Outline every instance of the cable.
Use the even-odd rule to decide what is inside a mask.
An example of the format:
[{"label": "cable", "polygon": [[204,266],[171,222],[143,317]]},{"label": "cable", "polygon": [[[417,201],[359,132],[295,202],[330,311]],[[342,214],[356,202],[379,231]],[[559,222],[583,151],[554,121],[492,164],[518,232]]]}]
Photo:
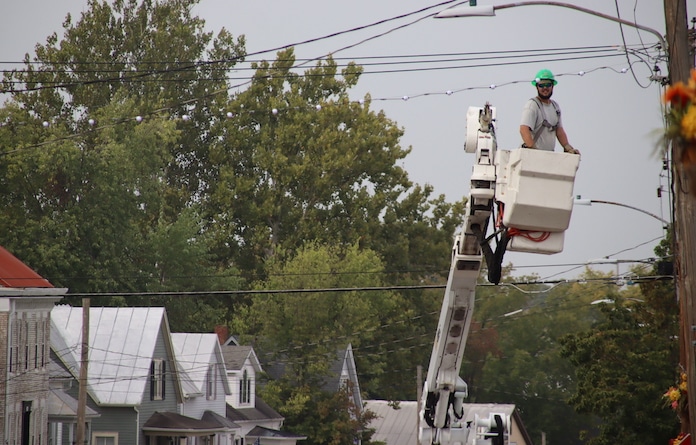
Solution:
[{"label": "cable", "polygon": [[[625,52],[626,58],[628,63],[631,68],[631,72],[633,77],[635,81],[638,86],[644,89],[648,88],[650,86],[650,82],[646,85],[642,85],[639,81],[631,65],[629,55],[627,49]],[[619,27],[621,35],[624,48],[626,48],[626,42],[623,28],[623,24],[619,21]],[[618,4],[618,0],[614,0],[615,2],[616,10],[617,14],[617,18],[621,19],[620,13],[620,9]]]},{"label": "cable", "polygon": [[[26,145],[20,148],[0,152],[0,156],[4,156],[26,150],[38,148],[55,143],[80,138],[87,134],[100,130],[113,127],[120,124],[131,123],[135,121],[140,123],[146,117],[158,116],[164,112],[170,112],[174,110],[220,93],[233,89],[238,86],[244,85],[245,83],[233,85],[198,98],[192,98],[170,106],[160,108],[145,114],[113,121],[112,123],[101,124],[80,132],[75,132],[68,135],[58,137],[33,144]],[[450,96],[454,94],[469,91],[483,89],[492,89],[527,82],[526,80],[517,80],[499,84],[491,84],[483,86],[473,86],[438,92],[429,92],[417,94],[412,96],[390,97],[377,97],[370,99],[374,101],[404,100],[435,95],[443,95]],[[562,73],[557,76],[572,75],[584,76],[588,74],[601,70],[609,70],[623,74],[624,70],[616,70],[609,66],[602,66],[574,73]],[[0,128],[5,126],[16,125],[22,125],[22,122],[9,122],[0,122]],[[227,118],[234,118],[234,113],[228,111]],[[45,121],[43,126],[47,127],[51,125],[49,122]],[[253,113],[255,110],[244,110],[244,112]],[[270,112],[267,109],[263,112]],[[313,109],[317,109],[314,105]]]},{"label": "cable", "polygon": [[[537,56],[546,56],[595,53],[610,53],[616,55],[617,46],[593,46],[498,51],[455,53],[390,55],[344,58],[332,57],[333,62],[347,61],[356,63],[362,67],[403,64],[404,65],[415,64],[453,62],[498,59],[510,59]],[[121,73],[123,69],[57,69],[41,69],[40,74],[106,74]],[[138,82],[155,81],[172,81],[186,83],[193,81],[222,80],[226,78],[200,79],[178,79],[147,79],[137,80]],[[26,70],[0,70],[4,74],[28,74],[36,72]],[[235,67],[233,71],[257,71],[259,68],[249,67]],[[151,70],[140,69],[130,72],[141,74],[151,73]],[[230,70],[215,67],[211,72],[226,72]],[[336,63],[338,68],[351,66],[347,63]],[[25,83],[20,80],[7,80],[6,83]],[[147,62],[154,64],[166,64],[178,62]],[[110,65],[114,62],[97,62],[97,64]],[[284,62],[289,60],[278,58],[274,62]],[[303,59],[310,62],[316,59]],[[292,59],[296,62],[301,59]],[[83,64],[92,64],[87,61]]]}]

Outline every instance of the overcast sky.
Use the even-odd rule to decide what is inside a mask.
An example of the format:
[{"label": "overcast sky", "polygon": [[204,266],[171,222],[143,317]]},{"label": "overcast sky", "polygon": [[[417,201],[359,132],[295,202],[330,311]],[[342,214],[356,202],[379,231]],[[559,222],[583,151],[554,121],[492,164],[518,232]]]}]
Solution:
[{"label": "overcast sky", "polygon": [[[670,220],[669,185],[655,144],[662,125],[661,88],[648,80],[656,61],[636,54],[658,42],[653,34],[636,30],[593,15],[551,6],[528,6],[499,10],[496,17],[441,19],[428,18],[409,24],[446,6],[296,47],[297,59],[315,58],[329,54],[365,65],[365,73],[351,95],[356,101],[369,93],[373,99],[372,109],[380,109],[406,131],[401,144],[413,148],[404,165],[414,183],[431,184],[451,202],[468,195],[473,156],[463,151],[466,109],[489,102],[496,107],[499,149],[518,148],[521,107],[536,91],[529,82],[540,68],[551,68],[559,81],[554,94],[563,111],[563,121],[571,143],[583,153],[574,191],[584,198],[619,202]],[[349,3],[323,0],[202,0],[194,12],[206,20],[208,29],[215,32],[224,27],[236,36],[245,35],[249,54],[361,27],[436,5],[437,1],[411,0],[355,0]],[[563,253],[548,255],[508,252],[504,261],[516,265],[514,276],[536,274],[543,279],[572,278],[581,273],[586,262],[605,257],[617,260],[620,274],[628,271],[631,261],[654,257],[653,248],[664,234],[660,221],[638,211],[615,205],[575,206]],[[0,61],[17,61],[54,31],[61,35],[61,24],[68,12],[77,17],[86,7],[86,0],[24,0],[5,4],[0,27]],[[651,0],[573,0],[575,4],[613,17],[619,16],[665,33],[662,2]],[[469,60],[473,53],[489,53],[486,60]],[[266,52],[250,59],[273,59],[275,52]],[[478,5],[499,5],[508,2],[479,0]],[[598,270],[617,271],[617,265],[595,266]],[[622,50],[624,43],[633,50],[629,60]],[[376,61],[397,61],[392,65],[367,65]],[[688,0],[687,5],[693,15],[696,0]],[[664,61],[657,64],[667,74]],[[429,62],[406,64],[406,60]],[[368,40],[347,50],[340,49]],[[662,199],[656,196],[662,186]],[[434,59],[449,59],[440,64]]]}]

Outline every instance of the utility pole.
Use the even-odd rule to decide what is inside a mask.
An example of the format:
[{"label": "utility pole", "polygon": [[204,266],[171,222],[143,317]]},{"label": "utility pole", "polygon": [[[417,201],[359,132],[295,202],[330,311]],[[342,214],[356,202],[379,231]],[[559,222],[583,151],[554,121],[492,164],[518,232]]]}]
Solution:
[{"label": "utility pole", "polygon": [[86,392],[88,369],[88,355],[89,333],[89,322],[90,302],[90,298],[82,298],[82,305],[83,314],[82,321],[82,333],[81,356],[79,375],[77,416],[76,445],[86,445]]},{"label": "utility pole", "polygon": [[[696,328],[696,306],[694,302],[696,295],[696,235],[696,197],[688,194],[689,186],[688,181],[696,178],[687,179],[677,164],[683,148],[679,143],[673,143],[671,148],[672,170],[674,181],[674,249],[676,286],[680,309],[681,321],[680,349],[682,364],[687,374],[689,418],[689,431],[692,438],[696,437],[696,367],[694,326]],[[687,82],[693,62],[689,47],[686,0],[664,0],[664,7],[667,38],[669,81],[671,85],[677,82]]]}]

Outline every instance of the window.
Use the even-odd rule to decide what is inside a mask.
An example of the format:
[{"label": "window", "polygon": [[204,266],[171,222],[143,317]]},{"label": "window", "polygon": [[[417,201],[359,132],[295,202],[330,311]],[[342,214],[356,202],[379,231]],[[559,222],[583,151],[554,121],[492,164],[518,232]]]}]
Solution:
[{"label": "window", "polygon": [[39,345],[41,341],[41,335],[39,329],[40,323],[38,320],[35,324],[35,335],[36,341],[34,345],[34,369],[37,369],[39,364]]},{"label": "window", "polygon": [[213,400],[216,398],[215,389],[215,365],[209,365],[206,377],[206,394],[207,400]]},{"label": "window", "polygon": [[240,404],[246,404],[250,403],[250,395],[251,383],[246,368],[243,372],[242,378],[239,383],[240,395]]},{"label": "window", "polygon": [[42,342],[42,349],[41,366],[42,368],[46,366],[46,361],[49,338],[50,328],[50,319],[45,319],[44,324]]},{"label": "window", "polygon": [[92,438],[92,443],[95,445],[118,445],[118,433],[112,432],[94,432]]},{"label": "window", "polygon": [[22,341],[24,345],[24,370],[29,370],[29,351],[30,353],[29,344],[29,322],[25,320],[24,323],[24,327],[23,331],[24,335]]},{"label": "window", "polygon": [[151,364],[150,381],[150,400],[165,400],[165,384],[166,362],[162,359],[154,359]]},{"label": "window", "polygon": [[19,367],[19,350],[20,332],[19,319],[15,316],[12,321],[12,328],[10,334],[10,347],[9,372],[16,372]]}]

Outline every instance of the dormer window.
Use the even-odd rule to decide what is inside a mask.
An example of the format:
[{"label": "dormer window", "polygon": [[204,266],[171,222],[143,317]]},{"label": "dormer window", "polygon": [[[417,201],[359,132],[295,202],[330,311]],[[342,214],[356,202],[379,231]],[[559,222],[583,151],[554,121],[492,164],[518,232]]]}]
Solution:
[{"label": "dormer window", "polygon": [[243,372],[242,378],[239,383],[240,397],[240,404],[249,404],[251,399],[250,395],[251,391],[251,382],[249,378],[246,368]]}]

